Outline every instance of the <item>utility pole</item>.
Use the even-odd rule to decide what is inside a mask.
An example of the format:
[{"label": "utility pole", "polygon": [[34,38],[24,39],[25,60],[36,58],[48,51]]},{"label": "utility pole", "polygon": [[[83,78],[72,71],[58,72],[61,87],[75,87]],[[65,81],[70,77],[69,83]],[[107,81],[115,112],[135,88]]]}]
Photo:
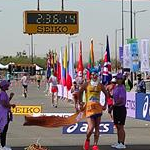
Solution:
[{"label": "utility pole", "polygon": [[31,63],[33,64],[34,63],[33,56],[33,34],[31,34]]},{"label": "utility pole", "polygon": [[62,0],[62,8],[61,8],[63,12],[64,10],[64,0]]}]

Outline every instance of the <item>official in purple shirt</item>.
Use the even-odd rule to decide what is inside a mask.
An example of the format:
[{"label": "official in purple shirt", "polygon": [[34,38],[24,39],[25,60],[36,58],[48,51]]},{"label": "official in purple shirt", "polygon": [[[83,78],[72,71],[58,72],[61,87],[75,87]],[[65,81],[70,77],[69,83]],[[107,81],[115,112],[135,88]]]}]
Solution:
[{"label": "official in purple shirt", "polygon": [[125,87],[123,83],[124,79],[123,75],[120,73],[118,73],[116,78],[117,80],[117,86],[114,88],[113,93],[114,104],[113,107],[113,115],[114,123],[116,126],[117,130],[118,142],[112,145],[111,147],[119,149],[124,149],[127,147],[124,145],[125,139],[125,132],[124,128],[126,117],[127,112],[126,109],[125,104],[126,106],[126,91]]},{"label": "official in purple shirt", "polygon": [[11,106],[12,107],[14,108],[15,106],[15,104],[10,104],[10,101],[14,95],[14,93],[10,93],[10,95],[9,97],[6,91],[8,90],[8,89],[10,85],[10,83],[8,81],[4,80],[3,79],[0,83],[0,90],[1,88],[0,97],[0,131],[1,137],[0,135],[1,141],[1,149],[6,150],[10,150],[12,149],[5,146],[6,144],[6,136],[8,128],[9,122],[10,121],[12,120]]}]

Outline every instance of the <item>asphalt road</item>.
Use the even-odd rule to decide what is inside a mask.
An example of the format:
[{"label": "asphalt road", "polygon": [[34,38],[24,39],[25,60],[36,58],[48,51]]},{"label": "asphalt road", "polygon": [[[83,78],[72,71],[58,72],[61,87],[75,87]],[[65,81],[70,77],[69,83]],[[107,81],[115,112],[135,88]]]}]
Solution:
[{"label": "asphalt road", "polygon": [[[81,134],[77,135],[73,134],[67,135],[62,134],[62,128],[46,128],[34,126],[23,126],[24,120],[24,116],[15,115],[14,117],[14,121],[10,124],[7,136],[7,145],[11,146],[15,150],[25,149],[23,148],[27,146],[28,146],[33,143],[35,143],[39,138],[39,143],[43,146],[47,147],[51,150],[81,150],[82,148],[83,143],[85,139],[85,134]],[[45,97],[44,88],[44,83],[39,91],[37,88],[35,84],[33,83],[29,85],[29,90],[28,97],[25,99],[22,95],[22,89],[21,85],[17,84],[14,83],[10,89],[9,92],[14,92],[15,94],[14,99],[11,101],[17,104],[26,105],[42,105],[43,111],[44,112],[74,112],[73,104],[69,103],[66,101],[61,100],[60,99],[58,108],[53,108],[51,105],[50,97],[46,96]],[[143,121],[130,118],[127,118],[126,125],[125,124],[126,136],[126,140],[127,150],[150,150],[150,122]],[[100,150],[114,150],[109,146],[113,143],[116,142],[117,138],[116,133],[116,129],[114,134],[104,134],[100,136],[99,144]],[[108,115],[106,111],[102,117],[102,121],[110,121],[110,120]],[[93,139],[93,135],[91,139],[91,145],[93,140]]]}]

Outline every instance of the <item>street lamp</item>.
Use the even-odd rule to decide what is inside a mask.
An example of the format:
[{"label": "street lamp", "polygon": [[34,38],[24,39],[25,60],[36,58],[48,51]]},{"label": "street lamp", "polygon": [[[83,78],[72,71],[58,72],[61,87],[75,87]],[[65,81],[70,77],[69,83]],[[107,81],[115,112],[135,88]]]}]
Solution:
[{"label": "street lamp", "polygon": [[25,44],[28,46],[29,54],[29,59],[30,57],[30,44]]},{"label": "street lamp", "polygon": [[37,44],[34,44],[34,54],[33,55],[35,59],[36,56],[36,51],[35,46],[36,48]]},{"label": "street lamp", "polygon": [[101,59],[103,59],[103,54],[104,44],[101,43],[97,43],[100,45],[101,49]]},{"label": "street lamp", "polygon": [[[136,10],[132,11],[133,17],[134,15],[134,38],[136,38],[136,16],[138,13],[142,13],[147,11],[149,10],[141,10],[135,11]],[[124,12],[126,12],[131,13],[131,11],[124,10]]]},{"label": "street lamp", "polygon": [[117,67],[118,63],[117,65],[117,58],[118,60],[117,55],[117,48],[118,50],[117,41],[117,35],[118,31],[122,31],[124,29],[116,29],[115,32],[115,68],[117,73]]},{"label": "street lamp", "polygon": [[34,60],[33,59],[33,44],[34,46],[33,41],[33,34],[31,34],[31,61],[32,65]]}]

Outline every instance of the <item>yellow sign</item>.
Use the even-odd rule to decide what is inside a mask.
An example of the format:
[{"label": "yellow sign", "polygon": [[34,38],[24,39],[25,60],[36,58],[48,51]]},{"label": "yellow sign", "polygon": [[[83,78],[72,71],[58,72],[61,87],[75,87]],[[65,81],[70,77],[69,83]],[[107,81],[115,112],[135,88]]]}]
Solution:
[{"label": "yellow sign", "polygon": [[41,11],[33,10],[31,11],[25,11],[24,14],[24,33],[31,34],[77,34],[79,31],[79,25],[78,12],[76,11]]},{"label": "yellow sign", "polygon": [[34,114],[37,113],[41,113],[42,111],[42,107],[40,106],[16,106],[16,107],[11,109],[12,113],[16,115],[32,115],[34,112]]}]

